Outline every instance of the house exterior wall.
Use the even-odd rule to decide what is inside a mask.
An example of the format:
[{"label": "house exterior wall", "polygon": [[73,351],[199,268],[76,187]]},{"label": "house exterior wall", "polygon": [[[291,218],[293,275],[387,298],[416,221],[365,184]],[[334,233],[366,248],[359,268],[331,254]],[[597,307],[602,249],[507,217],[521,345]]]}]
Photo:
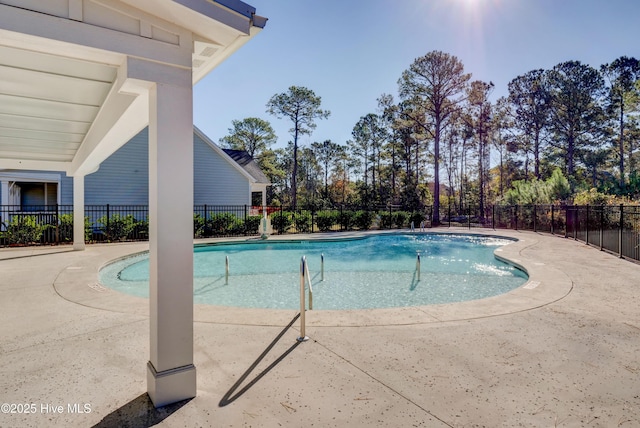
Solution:
[{"label": "house exterior wall", "polygon": [[[148,128],[145,128],[102,163],[97,172],[85,176],[85,205],[148,205],[149,193]],[[218,153],[206,142],[194,133],[194,205],[251,205],[251,188],[248,179],[222,155]],[[73,178],[63,173],[54,173],[59,179],[60,205],[73,205]],[[38,174],[38,171],[21,171],[21,175]],[[48,200],[55,205],[55,198],[51,193]],[[52,186],[49,190],[54,191]]]},{"label": "house exterior wall", "polygon": [[61,174],[60,189],[60,195],[61,205],[73,205],[73,177],[67,176],[65,172]]},{"label": "house exterior wall", "polygon": [[194,204],[199,205],[207,204],[216,205],[251,205],[251,200],[250,186],[247,178],[227,161],[215,152],[212,147],[198,136],[194,134],[194,170],[197,178],[194,182]]},{"label": "house exterior wall", "polygon": [[[103,162],[97,172],[85,176],[85,205],[103,205],[107,204],[120,205],[148,205],[149,180],[148,133],[149,129],[145,128]],[[71,194],[72,192],[72,180],[71,183]]]}]

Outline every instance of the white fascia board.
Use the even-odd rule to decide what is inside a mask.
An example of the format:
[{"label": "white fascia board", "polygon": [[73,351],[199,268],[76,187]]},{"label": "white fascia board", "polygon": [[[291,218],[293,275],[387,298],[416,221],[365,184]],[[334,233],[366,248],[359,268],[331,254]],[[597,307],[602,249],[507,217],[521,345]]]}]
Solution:
[{"label": "white fascia board", "polygon": [[142,9],[149,11],[170,22],[174,23],[195,33],[206,36],[231,29],[248,34],[251,26],[251,19],[221,4],[207,0],[122,0]]},{"label": "white fascia board", "polygon": [[244,16],[248,18],[252,18],[256,11],[255,7],[251,6],[250,5],[239,0],[211,0],[214,2],[224,6],[231,10]]},{"label": "white fascia board", "polygon": [[254,183],[256,180],[243,168],[228,155],[207,136],[198,128],[194,124],[194,133],[199,136],[202,140],[210,146],[215,153],[216,153],[223,159],[239,172],[246,177],[249,183]]},{"label": "white fascia board", "polygon": [[192,43],[190,37],[181,37],[180,45],[177,45],[130,34],[69,19],[57,17],[15,7],[0,4],[0,34],[3,43],[12,46],[46,52],[57,55],[116,65],[123,54],[190,68],[192,59]]},{"label": "white fascia board", "polygon": [[253,16],[254,8],[242,2],[233,0],[222,2],[216,2],[209,0],[121,0],[134,6],[157,16],[192,33],[194,41],[199,41],[212,46],[218,51],[213,57],[207,58],[198,56],[193,59],[203,63],[193,68],[193,75],[192,84],[195,84],[257,34],[266,23],[266,19],[258,16]]}]

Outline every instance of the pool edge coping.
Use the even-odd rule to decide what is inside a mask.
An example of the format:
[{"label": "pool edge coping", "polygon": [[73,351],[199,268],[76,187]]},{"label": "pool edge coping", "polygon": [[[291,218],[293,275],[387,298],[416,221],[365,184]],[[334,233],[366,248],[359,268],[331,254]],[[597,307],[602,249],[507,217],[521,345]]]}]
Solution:
[{"label": "pool edge coping", "polygon": [[[542,239],[553,239],[532,232],[497,231],[491,230],[448,230],[429,229],[423,232],[406,230],[382,231],[384,233],[442,233],[491,236],[516,240],[495,250],[494,254],[497,258],[517,267],[527,273],[529,280],[521,286],[504,294],[472,301],[421,306],[371,309],[333,310],[307,310],[306,317],[307,327],[364,327],[424,324],[460,321],[513,314],[542,307],[562,299],[571,292],[573,285],[568,276],[554,267],[539,262],[522,253],[528,248],[534,246]],[[85,306],[108,311],[148,316],[149,310],[149,299],[129,295],[101,286],[98,281],[98,270],[117,259],[131,257],[146,251],[140,244],[119,247],[111,246],[109,251],[99,251],[100,257],[82,271],[71,271],[66,268],[60,272],[53,285],[57,293],[66,300]],[[299,311],[290,309],[270,309],[225,307],[194,303],[194,322],[238,325],[279,326],[287,324]],[[326,234],[287,236],[286,241],[308,241],[322,239]],[[334,239],[353,239],[353,232],[343,238],[330,233]],[[361,236],[381,233],[380,231],[357,234]],[[207,244],[201,241],[195,241],[200,244]],[[81,273],[82,281],[78,280]]]}]

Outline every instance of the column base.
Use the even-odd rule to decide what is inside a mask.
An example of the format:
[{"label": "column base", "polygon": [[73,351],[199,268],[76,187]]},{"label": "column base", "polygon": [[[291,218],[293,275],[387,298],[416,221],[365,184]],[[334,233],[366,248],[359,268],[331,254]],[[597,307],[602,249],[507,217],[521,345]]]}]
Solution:
[{"label": "column base", "polygon": [[148,395],[156,408],[184,400],[192,398],[196,396],[196,369],[193,364],[168,370],[161,372],[157,372],[150,360],[147,365],[147,381]]},{"label": "column base", "polygon": [[85,243],[74,243],[73,246],[73,250],[78,251],[84,251],[85,249]]}]

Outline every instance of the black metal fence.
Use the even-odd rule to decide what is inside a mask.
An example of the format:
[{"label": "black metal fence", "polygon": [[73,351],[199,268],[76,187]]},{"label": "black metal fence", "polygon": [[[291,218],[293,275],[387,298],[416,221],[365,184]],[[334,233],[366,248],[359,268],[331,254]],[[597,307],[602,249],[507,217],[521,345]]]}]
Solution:
[{"label": "black metal fence", "polygon": [[[265,208],[274,234],[295,233],[312,233],[322,231],[333,231],[405,228],[413,222],[417,228],[421,225],[428,228],[431,215],[431,207],[421,212],[403,210],[398,206],[360,208],[343,206],[325,210],[295,209],[284,207],[268,207],[205,205],[195,205],[194,210],[194,238],[198,238],[259,235],[266,232],[263,218]],[[17,206],[0,206],[0,246],[68,243],[73,241],[73,205],[35,206]],[[149,236],[148,205],[86,205],[85,210],[84,228],[86,242],[114,242],[147,240]]]},{"label": "black metal fence", "polygon": [[[0,246],[15,245],[48,244],[68,243],[73,241],[73,205],[27,206],[6,206],[0,206]],[[85,242],[104,242],[144,240],[148,239],[148,207],[135,205],[86,205],[84,220]]]},{"label": "black metal fence", "polygon": [[472,209],[468,209],[462,212],[453,212],[447,207],[441,209],[441,224],[447,226],[480,227],[498,229],[526,230],[549,233],[575,239],[630,260],[640,261],[640,206],[617,205],[611,206],[542,205],[514,206],[504,206],[496,205],[488,207],[484,212]]},{"label": "black metal fence", "polygon": [[290,233],[308,233],[338,231],[380,229],[392,229],[410,227],[411,223],[416,228],[423,227],[430,227],[432,207],[428,207],[424,210],[418,211],[403,210],[401,206],[391,205],[390,206],[370,207],[363,208],[359,207],[341,206],[330,209],[311,210],[307,209],[294,209],[283,207],[267,207],[268,213],[274,232],[279,234]]},{"label": "black metal fence", "polygon": [[[481,211],[468,208],[459,212],[447,206],[440,208],[440,225],[523,230],[549,233],[579,240],[625,258],[640,261],[640,206],[565,206],[553,205],[509,206],[494,205]],[[330,209],[293,209],[285,207],[269,207],[198,205],[194,207],[194,238],[260,235],[265,232],[263,218],[265,208],[274,234],[357,230],[431,227],[433,220],[432,206],[416,212],[397,206],[371,207],[366,208],[341,206]],[[50,206],[0,206],[0,246],[67,243],[73,241],[73,205],[54,205]],[[147,240],[149,236],[148,205],[87,205],[85,209],[85,242],[110,242]]]}]

